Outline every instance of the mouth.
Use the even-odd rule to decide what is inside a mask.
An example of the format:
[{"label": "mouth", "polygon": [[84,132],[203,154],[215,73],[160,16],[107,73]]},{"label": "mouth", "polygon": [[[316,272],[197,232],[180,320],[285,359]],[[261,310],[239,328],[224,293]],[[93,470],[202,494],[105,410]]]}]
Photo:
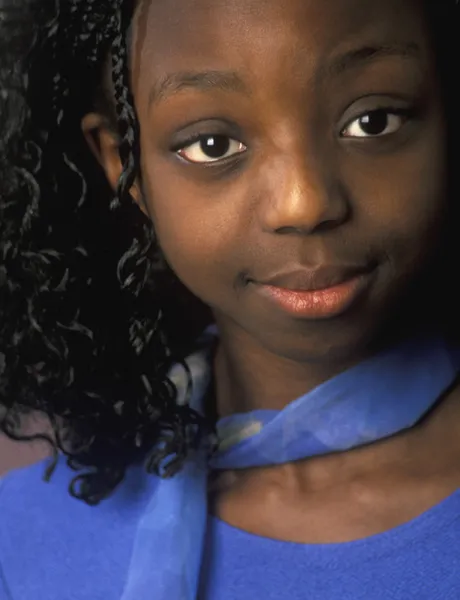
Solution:
[{"label": "mouth", "polygon": [[298,269],[294,271],[278,274],[260,282],[253,282],[259,294],[282,311],[299,318],[314,319],[325,319],[338,316],[351,308],[362,296],[368,288],[375,270],[375,266],[355,266],[344,265],[340,266],[324,266],[313,269]]}]

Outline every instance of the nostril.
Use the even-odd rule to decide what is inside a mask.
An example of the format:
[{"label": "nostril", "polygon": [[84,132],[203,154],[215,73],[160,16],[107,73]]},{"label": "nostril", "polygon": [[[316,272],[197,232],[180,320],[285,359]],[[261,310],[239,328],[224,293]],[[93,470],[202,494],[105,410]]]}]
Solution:
[{"label": "nostril", "polygon": [[336,228],[343,223],[343,220],[337,221],[332,219],[330,220],[323,221],[317,225],[314,231],[314,232],[319,233],[327,232]]}]

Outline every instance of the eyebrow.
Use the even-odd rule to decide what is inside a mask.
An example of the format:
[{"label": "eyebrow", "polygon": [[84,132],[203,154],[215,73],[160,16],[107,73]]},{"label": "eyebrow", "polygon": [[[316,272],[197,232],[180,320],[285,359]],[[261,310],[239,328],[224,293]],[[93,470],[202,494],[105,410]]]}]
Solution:
[{"label": "eyebrow", "polygon": [[329,76],[337,76],[351,69],[388,57],[399,57],[405,59],[419,59],[421,55],[420,47],[414,42],[402,43],[375,45],[371,45],[358,48],[339,55],[331,59],[325,66],[320,69],[320,77]]},{"label": "eyebrow", "polygon": [[[150,91],[148,101],[149,105],[158,103],[183,90],[192,89],[200,91],[218,90],[249,95],[248,87],[236,71],[230,71],[208,70],[204,71],[182,71],[166,74],[154,83]],[[345,53],[333,58],[320,68],[318,74],[320,78],[337,76],[348,70],[386,57],[419,58],[421,53],[418,45],[414,43],[397,44],[372,46],[365,46]]]},{"label": "eyebrow", "polygon": [[181,71],[168,74],[155,82],[149,93],[149,104],[156,104],[170,96],[175,94],[185,89],[194,89],[199,91],[218,90],[249,94],[248,88],[238,74],[233,71],[226,71],[209,70],[205,71]]}]

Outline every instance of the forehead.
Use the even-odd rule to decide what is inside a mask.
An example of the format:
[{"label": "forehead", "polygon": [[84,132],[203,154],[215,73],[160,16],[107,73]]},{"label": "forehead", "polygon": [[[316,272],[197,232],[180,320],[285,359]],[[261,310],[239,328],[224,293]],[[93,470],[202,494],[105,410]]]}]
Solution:
[{"label": "forehead", "polygon": [[287,68],[293,74],[297,69],[302,77],[308,69],[312,70],[335,55],[361,47],[418,45],[422,54],[429,54],[428,38],[421,0],[315,0],[203,0],[140,0],[133,28],[133,68],[135,88],[141,93],[153,79],[160,78],[176,71],[211,70],[229,70],[244,71],[250,74],[276,69],[285,76]]}]

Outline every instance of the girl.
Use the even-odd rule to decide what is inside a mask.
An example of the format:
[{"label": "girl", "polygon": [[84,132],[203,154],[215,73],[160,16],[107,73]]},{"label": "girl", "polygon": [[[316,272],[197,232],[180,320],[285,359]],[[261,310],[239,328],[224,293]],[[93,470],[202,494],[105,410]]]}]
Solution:
[{"label": "girl", "polygon": [[55,450],[54,461],[13,472],[3,479],[0,500],[0,598],[11,600],[233,600],[249,598],[308,600],[451,599],[460,597],[460,387],[455,285],[457,194],[453,163],[459,128],[455,84],[459,14],[455,0],[151,0],[33,0],[1,4],[1,163],[0,268],[3,431],[13,439],[29,439],[22,426],[27,411],[47,416],[51,432],[41,434]]}]

